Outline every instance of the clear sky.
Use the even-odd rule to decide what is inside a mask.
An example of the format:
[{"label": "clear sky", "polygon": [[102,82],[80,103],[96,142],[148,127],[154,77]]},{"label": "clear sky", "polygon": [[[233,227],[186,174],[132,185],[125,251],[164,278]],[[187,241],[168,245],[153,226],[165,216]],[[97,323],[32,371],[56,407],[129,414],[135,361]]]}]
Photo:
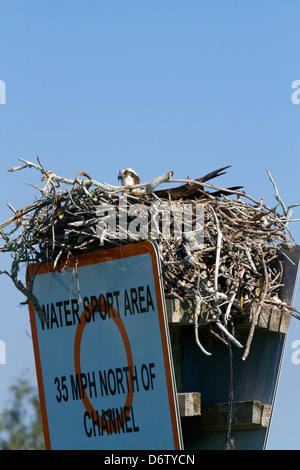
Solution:
[{"label": "clear sky", "polygon": [[[258,199],[265,195],[267,205],[275,207],[274,192],[266,171],[267,167],[277,184],[279,192],[286,205],[300,202],[299,186],[300,104],[292,103],[292,83],[300,78],[300,5],[299,1],[169,0],[0,0],[0,79],[6,84],[6,104],[0,104],[0,221],[8,219],[12,214],[6,203],[10,203],[17,209],[31,203],[38,194],[28,183],[39,183],[39,176],[33,169],[11,174],[6,170],[17,165],[20,157],[34,162],[39,155],[43,166],[62,176],[73,178],[80,171],[86,171],[97,181],[117,184],[117,170],[126,166],[134,168],[145,182],[172,169],[176,178],[197,177],[229,163],[233,167],[215,182],[221,185],[243,185],[247,193]],[[0,365],[0,410],[7,398],[7,389],[18,376],[34,369],[34,365],[27,306],[20,307],[23,298],[7,278],[0,276],[1,311],[0,316],[0,339],[6,343],[6,365]],[[300,339],[300,324],[292,319],[268,444],[269,449],[300,449],[300,366],[292,362],[293,342]],[[289,225],[296,240],[300,245],[300,222]],[[1,255],[0,268],[8,267],[8,258]],[[300,308],[299,288],[294,303]],[[295,209],[295,217],[300,217],[300,210]]]}]

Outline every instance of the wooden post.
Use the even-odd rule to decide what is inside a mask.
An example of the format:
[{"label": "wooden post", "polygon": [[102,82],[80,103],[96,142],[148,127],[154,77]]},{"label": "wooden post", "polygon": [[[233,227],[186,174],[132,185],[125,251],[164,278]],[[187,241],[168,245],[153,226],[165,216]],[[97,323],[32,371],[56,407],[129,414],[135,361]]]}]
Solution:
[{"label": "wooden post", "polygon": [[[228,346],[213,335],[204,317],[200,320],[199,336],[212,355],[207,357],[197,346],[194,335],[194,322],[195,306],[193,302],[181,302],[177,299],[167,297],[166,302],[178,396],[185,449],[204,449],[211,450],[224,449],[226,436],[230,379]],[[284,349],[291,316],[290,311],[279,306],[271,305],[263,307],[258,318],[249,354],[246,360],[242,360],[243,350],[232,346],[233,360],[233,413],[231,425],[231,434],[234,440],[234,448],[238,450],[260,450],[265,448],[266,444]],[[296,247],[292,263],[285,270],[285,288],[281,292],[281,299],[292,304],[298,274],[300,247]],[[237,326],[237,335],[240,342],[245,346],[251,322],[251,310]]]}]

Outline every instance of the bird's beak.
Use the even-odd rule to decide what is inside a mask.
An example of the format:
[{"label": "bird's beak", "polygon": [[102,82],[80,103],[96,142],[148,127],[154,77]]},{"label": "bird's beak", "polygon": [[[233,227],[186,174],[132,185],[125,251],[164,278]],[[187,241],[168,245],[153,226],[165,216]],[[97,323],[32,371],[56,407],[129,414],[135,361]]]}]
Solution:
[{"label": "bird's beak", "polygon": [[118,180],[122,179],[121,178],[121,174],[119,172],[118,176]]}]

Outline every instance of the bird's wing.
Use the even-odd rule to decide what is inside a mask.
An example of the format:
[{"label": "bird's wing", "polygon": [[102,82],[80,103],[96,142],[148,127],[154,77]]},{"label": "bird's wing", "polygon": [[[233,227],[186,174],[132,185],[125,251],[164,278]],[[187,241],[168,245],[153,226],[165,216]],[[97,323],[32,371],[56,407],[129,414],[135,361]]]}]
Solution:
[{"label": "bird's wing", "polygon": [[223,167],[217,170],[215,170],[202,177],[196,180],[200,182],[205,182],[212,179],[222,175],[225,174],[226,174],[226,169],[231,167],[231,165],[229,165],[224,167]]},{"label": "bird's wing", "polygon": [[[181,199],[179,198],[185,199],[199,197],[209,194],[210,193],[206,192],[202,186],[191,182],[192,183],[187,183],[178,187],[155,191],[155,193],[158,197],[162,198]],[[226,169],[232,166],[229,165],[213,171],[200,178],[198,178],[194,181],[200,182],[199,183],[207,181],[222,175],[226,173]],[[221,194],[227,194],[224,192],[219,191],[213,195],[217,196]],[[239,187],[235,186],[234,190],[242,188],[240,185]],[[233,190],[233,188],[229,188],[227,189]]]}]

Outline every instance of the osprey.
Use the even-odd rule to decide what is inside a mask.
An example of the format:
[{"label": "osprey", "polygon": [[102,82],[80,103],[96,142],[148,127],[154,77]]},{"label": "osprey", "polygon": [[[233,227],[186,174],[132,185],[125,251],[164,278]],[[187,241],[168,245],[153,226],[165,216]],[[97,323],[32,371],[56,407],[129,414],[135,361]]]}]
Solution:
[{"label": "osprey", "polygon": [[124,168],[120,170],[118,176],[118,180],[122,180],[121,181],[122,186],[132,186],[140,183],[140,179],[136,172],[133,169],[129,168]]},{"label": "osprey", "polygon": [[[225,190],[217,191],[210,193],[204,190],[203,186],[197,185],[191,182],[192,183],[187,183],[178,187],[161,190],[154,191],[154,194],[163,199],[167,198],[176,199],[191,199],[196,198],[203,197],[208,194],[217,197],[221,195],[230,194]],[[121,182],[122,186],[127,186],[129,187],[135,185],[140,184],[140,179],[137,173],[133,169],[129,168],[124,168],[119,171],[118,178]],[[232,166],[228,165],[217,170],[215,170],[202,177],[195,180],[195,181],[200,182],[205,182],[226,173],[224,170]],[[242,188],[242,186],[235,186],[226,189],[233,190],[238,190]]]}]

